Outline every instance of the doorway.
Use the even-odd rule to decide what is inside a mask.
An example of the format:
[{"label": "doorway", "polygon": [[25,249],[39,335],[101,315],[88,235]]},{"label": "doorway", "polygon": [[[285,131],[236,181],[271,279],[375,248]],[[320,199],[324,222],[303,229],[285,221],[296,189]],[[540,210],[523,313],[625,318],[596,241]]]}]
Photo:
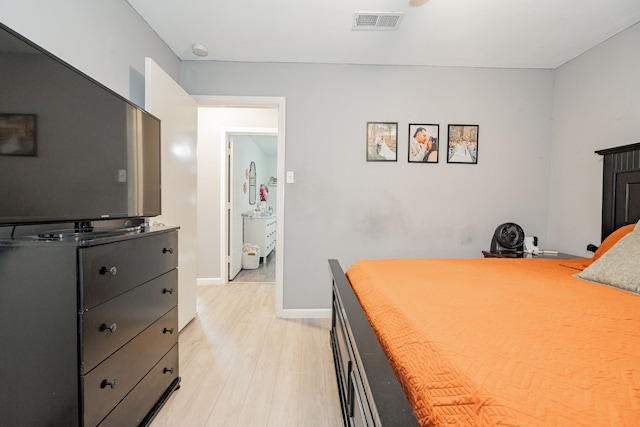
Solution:
[{"label": "doorway", "polygon": [[[237,132],[248,126],[277,129],[277,168],[276,179],[279,184],[275,189],[277,199],[275,207],[276,215],[276,232],[277,238],[273,255],[275,259],[275,309],[277,317],[284,317],[284,303],[283,263],[285,234],[284,184],[285,176],[285,97],[207,96],[194,96],[199,105],[198,158],[198,260],[198,284],[229,284],[228,271],[228,211],[227,206],[228,168],[226,152],[226,134]],[[210,129],[205,137],[212,141],[218,141],[213,144],[201,143],[202,130],[201,125],[207,121],[200,118],[201,113],[210,109],[239,110],[261,110],[263,116],[270,116],[269,121],[246,123],[240,123],[228,115],[214,121],[214,129]],[[206,189],[205,195],[201,192]]]},{"label": "doorway", "polygon": [[253,129],[250,133],[238,131],[226,134],[228,175],[227,200],[228,237],[227,250],[228,278],[230,282],[260,282],[275,283],[276,263],[275,248],[277,237],[277,129],[267,132],[260,129]]}]

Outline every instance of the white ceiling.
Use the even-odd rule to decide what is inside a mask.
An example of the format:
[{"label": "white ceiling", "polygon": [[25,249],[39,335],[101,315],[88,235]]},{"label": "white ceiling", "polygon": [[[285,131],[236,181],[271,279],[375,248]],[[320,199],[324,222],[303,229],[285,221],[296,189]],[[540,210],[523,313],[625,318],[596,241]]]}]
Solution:
[{"label": "white ceiling", "polygon": [[[127,0],[182,60],[203,60],[190,52],[193,43],[201,43],[208,47],[209,55],[205,60],[271,62],[416,65],[516,68],[555,68],[640,21],[640,0],[305,0]],[[398,31],[351,31],[354,12],[406,12]]]}]

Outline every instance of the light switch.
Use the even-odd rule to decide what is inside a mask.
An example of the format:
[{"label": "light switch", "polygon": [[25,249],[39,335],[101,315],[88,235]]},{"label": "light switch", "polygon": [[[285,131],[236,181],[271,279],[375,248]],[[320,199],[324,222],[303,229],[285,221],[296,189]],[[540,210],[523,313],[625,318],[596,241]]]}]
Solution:
[{"label": "light switch", "polygon": [[127,177],[126,170],[122,169],[121,169],[119,170],[118,171],[118,182],[124,183],[125,181],[126,183]]},{"label": "light switch", "polygon": [[286,174],[286,183],[294,183],[294,171],[287,171]]}]

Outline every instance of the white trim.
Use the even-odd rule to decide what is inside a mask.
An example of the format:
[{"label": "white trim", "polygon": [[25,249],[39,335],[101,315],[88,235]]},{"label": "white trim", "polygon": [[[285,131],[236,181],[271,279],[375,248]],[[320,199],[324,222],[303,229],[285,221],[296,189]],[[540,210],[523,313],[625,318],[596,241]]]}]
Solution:
[{"label": "white trim", "polygon": [[277,315],[277,317],[282,318],[331,318],[332,314],[332,309],[283,309],[280,315]]},{"label": "white trim", "polygon": [[285,97],[239,96],[226,96],[204,95],[191,95],[197,102],[199,106],[209,106],[233,108],[250,107],[278,107],[285,102]]},{"label": "white trim", "polygon": [[[289,317],[289,311],[294,315],[301,310],[287,310],[286,315],[284,308],[284,268],[283,261],[284,255],[285,193],[285,137],[286,99],[282,97],[225,96],[195,95],[193,97],[197,102],[199,107],[209,106],[235,108],[246,107],[270,107],[278,109],[277,165],[277,179],[280,184],[276,188],[277,194],[276,223],[276,273],[275,296],[275,311],[277,317]],[[221,178],[221,186],[220,190],[221,198],[221,251],[220,264],[222,277],[226,276],[226,238],[227,234],[226,225],[227,221],[226,214],[226,202],[225,198],[227,182],[226,169],[226,135],[221,144],[221,168],[224,172]],[[302,310],[306,314],[310,310]]]}]

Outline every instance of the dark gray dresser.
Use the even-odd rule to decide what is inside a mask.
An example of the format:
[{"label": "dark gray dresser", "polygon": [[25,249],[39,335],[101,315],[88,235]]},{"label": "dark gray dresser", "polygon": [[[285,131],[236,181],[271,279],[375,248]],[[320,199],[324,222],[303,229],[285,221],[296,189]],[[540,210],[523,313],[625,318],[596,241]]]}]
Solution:
[{"label": "dark gray dresser", "polygon": [[0,416],[4,426],[135,426],[148,424],[172,392],[179,386],[178,355],[178,228],[163,227],[158,229],[105,232],[51,239],[32,237],[0,240]]}]

